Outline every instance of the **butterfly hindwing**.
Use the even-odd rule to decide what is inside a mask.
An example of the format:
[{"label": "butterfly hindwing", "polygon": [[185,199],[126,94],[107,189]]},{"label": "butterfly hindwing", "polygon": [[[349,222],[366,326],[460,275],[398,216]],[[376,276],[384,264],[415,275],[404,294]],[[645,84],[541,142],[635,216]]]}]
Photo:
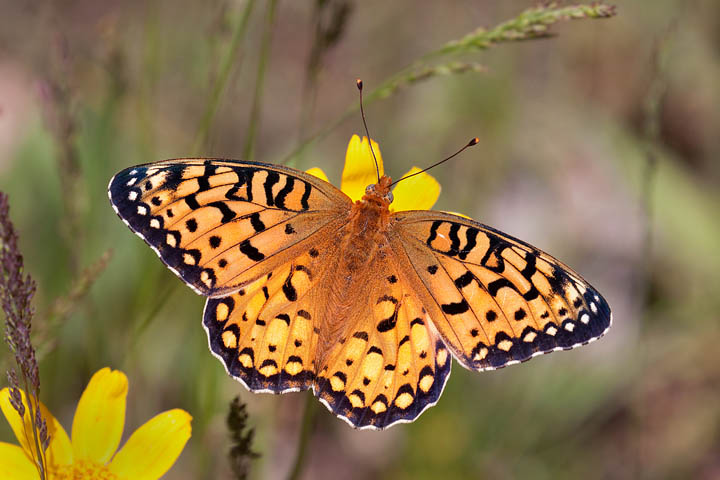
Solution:
[{"label": "butterfly hindwing", "polygon": [[279,166],[249,162],[201,159],[180,159],[132,167],[122,171],[111,180],[109,190],[111,203],[122,220],[155,250],[168,267],[199,293],[208,296],[219,296],[236,290],[245,283],[291,258],[296,247],[337,219],[337,212],[349,208],[350,200],[341,192],[330,184],[303,172]]},{"label": "butterfly hindwing", "polygon": [[334,413],[356,428],[382,429],[401,422],[410,422],[438,401],[450,372],[451,355],[432,326],[429,316],[419,299],[391,263],[378,261],[371,268],[374,273],[373,282],[369,285],[366,300],[350,322],[351,326],[334,344],[326,348],[314,389],[315,395]]},{"label": "butterfly hindwing", "polygon": [[280,393],[310,389],[315,376],[315,358],[318,335],[318,319],[323,303],[322,292],[316,288],[324,276],[329,257],[336,253],[333,244],[327,244],[312,248],[232,294],[225,297],[208,299],[205,309],[203,323],[207,332],[210,349],[223,363],[229,374],[241,381],[250,391]]},{"label": "butterfly hindwing", "polygon": [[521,241],[484,225],[458,216],[436,212],[416,211],[398,213],[394,246],[411,266],[433,321],[444,341],[463,365],[474,370],[493,369],[526,360],[536,355],[562,349],[570,349],[597,339],[608,330],[611,320],[608,304],[597,291],[572,270],[552,257]]}]

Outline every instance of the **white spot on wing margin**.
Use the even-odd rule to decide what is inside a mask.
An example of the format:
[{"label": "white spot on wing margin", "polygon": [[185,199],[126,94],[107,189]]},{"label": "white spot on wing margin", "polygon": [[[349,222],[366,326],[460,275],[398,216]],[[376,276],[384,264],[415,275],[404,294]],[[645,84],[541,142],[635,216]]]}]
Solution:
[{"label": "white spot on wing margin", "polygon": [[166,263],[163,259],[158,249],[149,243],[147,239],[139,232],[134,229],[125,218],[121,216],[117,207],[113,201],[111,187],[117,175],[115,175],[110,180],[107,188],[109,200],[113,209],[118,216],[129,229],[148,244],[165,265],[185,284],[191,288],[195,293],[202,296],[206,296],[205,293],[193,285],[185,281],[177,270]]}]

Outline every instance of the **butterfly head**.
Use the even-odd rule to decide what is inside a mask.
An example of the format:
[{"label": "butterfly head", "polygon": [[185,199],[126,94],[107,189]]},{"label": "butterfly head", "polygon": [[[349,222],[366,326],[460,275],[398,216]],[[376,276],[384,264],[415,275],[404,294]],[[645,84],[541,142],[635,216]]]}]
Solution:
[{"label": "butterfly head", "polygon": [[393,202],[394,198],[390,188],[392,181],[390,177],[386,176],[382,176],[376,184],[371,184],[366,187],[365,195],[362,197],[363,202],[375,204],[380,206],[387,207]]}]

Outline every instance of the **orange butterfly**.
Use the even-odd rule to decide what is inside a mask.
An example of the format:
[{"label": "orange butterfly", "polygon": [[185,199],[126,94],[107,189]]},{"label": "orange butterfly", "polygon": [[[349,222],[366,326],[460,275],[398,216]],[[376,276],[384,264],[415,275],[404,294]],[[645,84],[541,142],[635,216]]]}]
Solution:
[{"label": "orange butterfly", "polygon": [[485,225],[454,214],[423,210],[392,212],[391,178],[383,175],[357,202],[322,178],[292,168],[262,163],[203,158],[170,160],[127,168],[109,182],[110,200],[119,217],[154,249],[166,265],[196,292],[208,297],[203,320],[212,353],[221,360],[230,374],[253,392],[281,393],[311,389],[321,402],[353,427],[380,429],[412,420],[438,401],[450,372],[451,356],[466,368],[481,371],[518,363],[548,352],[578,347],[602,336],[611,324],[610,308],[598,292],[567,266],[528,244]]}]

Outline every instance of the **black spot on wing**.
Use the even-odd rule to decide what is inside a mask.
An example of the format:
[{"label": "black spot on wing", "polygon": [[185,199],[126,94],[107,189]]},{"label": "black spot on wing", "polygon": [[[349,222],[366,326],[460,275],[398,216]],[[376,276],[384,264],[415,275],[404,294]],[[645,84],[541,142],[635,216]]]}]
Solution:
[{"label": "black spot on wing", "polygon": [[393,314],[389,317],[379,322],[376,327],[378,331],[382,333],[392,330],[396,326],[399,309],[399,305],[396,304]]},{"label": "black spot on wing", "polygon": [[382,350],[378,347],[373,345],[367,352],[368,355],[375,353],[382,355]]},{"label": "black spot on wing", "polygon": [[[504,249],[509,247],[509,244],[495,235],[488,235],[489,241],[489,245],[485,254],[480,263],[486,268],[497,273],[502,273],[505,269],[504,258],[503,260],[502,253]],[[492,258],[493,262],[490,262]]]},{"label": "black spot on wing", "polygon": [[474,276],[470,271],[467,271],[459,277],[454,280],[456,287],[461,289],[467,286],[472,282],[475,277]]},{"label": "black spot on wing", "polygon": [[356,332],[353,334],[353,338],[357,338],[366,341],[370,340],[369,339],[368,333],[364,331],[358,331],[360,332]]},{"label": "black spot on wing", "polygon": [[200,204],[198,202],[196,198],[196,194],[190,194],[184,198],[185,202],[190,209],[192,210],[196,210],[200,208]]},{"label": "black spot on wing", "polygon": [[460,243],[460,239],[458,234],[460,229],[461,225],[457,223],[452,223],[449,232],[449,236],[451,241],[451,245],[449,251],[445,253],[450,256],[457,256],[459,253]]},{"label": "black spot on wing", "polygon": [[240,243],[239,248],[240,252],[242,253],[252,260],[257,262],[262,260],[265,258],[264,254],[251,244],[249,238]]},{"label": "black spot on wing", "polygon": [[462,260],[466,260],[467,256],[476,246],[476,242],[479,231],[478,229],[472,227],[468,227],[466,231],[466,241],[463,249],[459,252],[458,257]]},{"label": "black spot on wing", "polygon": [[282,209],[286,209],[285,201],[287,197],[292,191],[294,187],[294,178],[289,176],[285,176],[286,182],[284,186],[278,193],[274,200],[276,206]]},{"label": "black spot on wing", "polygon": [[501,278],[489,283],[487,286],[488,293],[494,297],[498,294],[499,290],[503,288],[511,288],[517,292],[517,288],[507,278]]},{"label": "black spot on wing", "polygon": [[463,298],[460,302],[453,302],[441,305],[441,308],[444,313],[452,315],[456,315],[464,313],[469,310],[469,306],[466,300]]},{"label": "black spot on wing", "polygon": [[255,212],[251,214],[250,214],[248,218],[250,219],[251,225],[255,232],[259,232],[264,231],[266,227],[264,223],[261,221],[260,212]]},{"label": "black spot on wing", "polygon": [[292,284],[293,270],[291,270],[282,287],[282,290],[287,300],[293,302],[297,300],[297,292],[295,288]]},{"label": "black spot on wing", "polygon": [[217,202],[212,202],[207,205],[217,209],[221,212],[222,216],[221,223],[225,224],[229,222],[235,218],[237,214],[225,202],[219,201],[215,201]]},{"label": "black spot on wing", "polygon": [[308,203],[312,189],[312,187],[310,183],[303,181],[305,187],[303,195],[301,199],[301,206],[302,210],[308,210],[309,208],[309,203]]},{"label": "black spot on wing", "polygon": [[426,240],[426,244],[431,248],[432,248],[432,243],[437,237],[437,231],[440,226],[441,226],[442,222],[443,221],[437,220],[432,223],[430,230],[429,236]]},{"label": "black spot on wing", "polygon": [[252,186],[252,181],[255,171],[252,169],[245,169],[242,171],[235,170],[240,180],[224,195],[229,200],[251,202],[253,201]]},{"label": "black spot on wing", "polygon": [[269,171],[266,179],[263,185],[264,190],[266,199],[266,204],[271,207],[275,205],[274,201],[274,197],[272,191],[274,185],[278,183],[280,179],[280,175],[274,171]]}]

